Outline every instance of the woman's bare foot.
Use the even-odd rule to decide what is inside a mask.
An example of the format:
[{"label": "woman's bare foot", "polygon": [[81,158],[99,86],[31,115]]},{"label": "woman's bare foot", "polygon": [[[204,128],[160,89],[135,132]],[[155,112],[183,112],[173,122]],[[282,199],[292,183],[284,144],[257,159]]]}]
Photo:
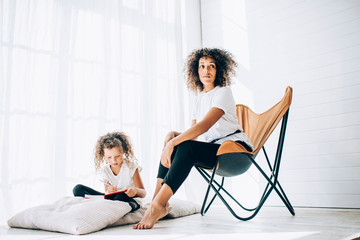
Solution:
[{"label": "woman's bare foot", "polygon": [[163,207],[161,204],[154,202],[153,201],[147,210],[146,210],[145,214],[140,222],[133,226],[133,229],[148,229],[152,228],[155,223],[160,219],[166,216],[168,212],[167,210],[168,205],[169,204],[166,205],[167,207]]}]

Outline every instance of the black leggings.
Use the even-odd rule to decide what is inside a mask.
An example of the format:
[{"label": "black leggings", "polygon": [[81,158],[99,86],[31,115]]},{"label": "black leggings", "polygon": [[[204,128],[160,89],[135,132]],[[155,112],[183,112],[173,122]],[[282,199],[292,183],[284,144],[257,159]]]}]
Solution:
[{"label": "black leggings", "polygon": [[73,188],[73,192],[74,196],[79,197],[84,197],[86,195],[104,195],[104,193],[99,192],[89,187],[79,184]]},{"label": "black leggings", "polygon": [[[193,166],[198,166],[204,168],[211,169],[215,166],[217,157],[217,152],[221,144],[210,143],[191,140],[189,140],[182,143],[175,147],[171,157],[171,165],[169,169],[165,167],[160,163],[157,178],[163,179],[162,184],[166,183],[172,190],[174,194],[185,180],[189,174]],[[241,141],[235,141],[245,147],[249,151],[253,150],[245,143]]]},{"label": "black leggings", "polygon": [[195,165],[200,167],[212,169],[215,165],[216,161],[216,153],[221,144],[215,144],[211,143],[189,140],[180,144],[174,148],[174,151],[171,157],[171,164],[170,168],[165,168],[160,162],[157,178],[163,179],[163,184],[166,183],[172,190],[174,194],[185,180],[190,172],[192,167]]},{"label": "black leggings", "polygon": [[[74,196],[79,197],[85,197],[86,193],[88,195],[102,195],[104,196],[106,194],[97,191],[89,187],[79,184],[73,188],[73,192]],[[115,200],[119,201],[128,202],[133,211],[138,209],[140,206],[133,198],[129,197],[125,194],[124,193],[120,193],[118,194],[114,194],[111,198],[111,200]]]}]

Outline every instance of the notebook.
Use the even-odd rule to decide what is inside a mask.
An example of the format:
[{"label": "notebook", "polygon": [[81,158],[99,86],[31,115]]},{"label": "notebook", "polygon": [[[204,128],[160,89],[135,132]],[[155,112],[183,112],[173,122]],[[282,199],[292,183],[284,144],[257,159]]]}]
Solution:
[{"label": "notebook", "polygon": [[107,199],[112,200],[116,198],[116,200],[126,201],[130,198],[124,193],[128,190],[126,189],[124,190],[123,190],[107,194],[103,195],[93,195],[85,194],[84,198],[85,197],[87,199]]}]

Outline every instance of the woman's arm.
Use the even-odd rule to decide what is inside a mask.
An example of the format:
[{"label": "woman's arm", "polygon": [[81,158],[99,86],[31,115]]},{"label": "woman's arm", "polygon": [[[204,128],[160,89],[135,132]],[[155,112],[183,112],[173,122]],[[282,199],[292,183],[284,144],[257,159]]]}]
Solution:
[{"label": "woman's arm", "polygon": [[191,126],[192,128],[195,124],[196,126],[197,121],[196,123],[196,120],[192,120]]},{"label": "woman's arm", "polygon": [[164,143],[164,148],[168,142],[172,139],[176,137],[181,134],[180,132],[172,131],[168,133],[165,138]]},{"label": "woman's arm", "polygon": [[[181,134],[180,132],[172,131],[168,133],[165,138],[164,143],[164,148],[168,142],[172,139],[180,135]],[[192,120],[191,127],[195,125],[196,124],[196,120]]]},{"label": "woman's arm", "polygon": [[133,174],[133,179],[135,186],[136,187],[132,187],[128,188],[126,192],[125,193],[130,197],[137,197],[144,198],[146,195],[146,191],[145,189],[140,175],[138,169],[136,169],[134,175]]},{"label": "woman's arm", "polygon": [[192,123],[193,125],[186,131],[168,141],[165,147],[164,148],[161,158],[161,162],[164,166],[168,168],[170,167],[171,159],[171,155],[175,146],[185,141],[197,138],[199,136],[209,130],[221,117],[224,113],[224,111],[218,108],[212,107],[201,121],[198,124],[194,119]]}]

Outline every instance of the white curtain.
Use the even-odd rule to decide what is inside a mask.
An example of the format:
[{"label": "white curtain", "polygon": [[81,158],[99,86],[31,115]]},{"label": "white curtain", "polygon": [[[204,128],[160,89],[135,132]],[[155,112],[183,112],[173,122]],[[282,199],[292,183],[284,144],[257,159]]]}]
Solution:
[{"label": "white curtain", "polygon": [[75,184],[80,183],[92,186],[99,186],[94,175],[93,153],[95,144],[99,136],[111,131],[119,130],[128,133],[134,146],[136,155],[143,168],[141,174],[149,195],[152,194],[164,134],[170,129],[183,130],[186,121],[184,111],[185,85],[182,72],[183,61],[181,37],[180,1],[158,0],[129,1],[94,0],[0,0],[0,173],[0,203],[1,221],[5,220],[18,211],[35,205],[52,203],[61,197],[72,195],[72,189]]}]

